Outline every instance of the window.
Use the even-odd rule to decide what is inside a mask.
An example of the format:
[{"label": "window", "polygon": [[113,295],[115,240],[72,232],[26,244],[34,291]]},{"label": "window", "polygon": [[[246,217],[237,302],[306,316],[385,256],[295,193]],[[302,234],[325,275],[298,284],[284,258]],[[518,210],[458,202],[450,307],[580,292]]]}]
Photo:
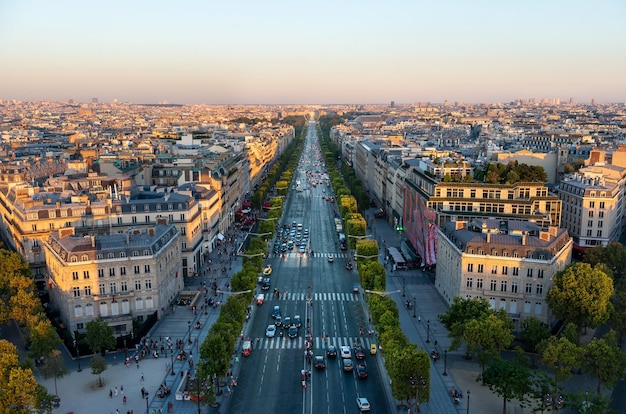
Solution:
[{"label": "window", "polygon": [[186,235],[186,227],[182,227],[180,230],[181,230],[181,235],[184,235],[182,236]]},{"label": "window", "polygon": [[593,220],[588,220],[587,225],[589,227],[593,227]]},{"label": "window", "polygon": [[134,274],[140,274],[140,266],[136,265],[134,267]]},{"label": "window", "polygon": [[86,255],[82,255],[81,257],[81,261],[87,261],[89,260],[88,255],[84,254]]},{"label": "window", "polygon": [[116,292],[116,284],[115,282],[111,282],[110,285],[110,292],[111,294],[115,294]]},{"label": "window", "polygon": [[539,278],[543,278],[544,276],[544,269],[538,269],[538,273],[537,277]]},{"label": "window", "polygon": [[595,208],[595,201],[590,201],[589,206],[589,208]]},{"label": "window", "polygon": [[97,260],[102,260],[104,258],[103,254],[99,253],[96,256]]},{"label": "window", "polygon": [[531,294],[532,292],[532,283],[526,283],[526,294]]},{"label": "window", "polygon": [[537,284],[536,287],[536,294],[538,295],[542,295],[543,291],[543,285],[541,284]]},{"label": "window", "polygon": [[600,220],[598,222],[598,228],[602,228],[603,226],[603,222],[604,221]]},{"label": "window", "polygon": [[132,216],[132,224],[137,224],[137,218],[136,216]]},{"label": "window", "polygon": [[528,270],[527,268],[527,277],[533,277],[533,269],[529,268]]},{"label": "window", "polygon": [[503,266],[502,269],[502,275],[508,275],[508,266]]},{"label": "window", "polygon": [[70,261],[74,263],[78,261],[78,260],[77,256],[73,255],[73,257],[72,255]]},{"label": "window", "polygon": [[135,280],[135,290],[139,291],[140,289],[141,291],[141,281],[139,280]]},{"label": "window", "polygon": [[145,288],[148,289],[152,289],[151,283],[151,279],[146,279],[145,282]]},{"label": "window", "polygon": [[109,275],[110,277],[114,277],[115,275],[115,268],[109,268]]},{"label": "window", "polygon": [[120,267],[120,275],[124,276],[125,274],[126,276],[126,268],[124,267]]},{"label": "window", "polygon": [[483,273],[484,269],[484,265],[482,264],[478,264],[478,273]]},{"label": "window", "polygon": [[518,251],[514,250],[513,253],[513,257],[515,258],[519,258],[519,254]]},{"label": "window", "polygon": [[73,271],[75,272],[72,272],[72,280],[77,280],[79,279],[79,275],[77,271]]},{"label": "window", "polygon": [[491,274],[497,274],[497,272],[498,266],[496,265],[492,265]]},{"label": "window", "polygon": [[594,211],[589,211],[588,214],[589,217],[592,218],[594,217]]},{"label": "window", "polygon": [[507,281],[503,280],[502,279],[500,288],[501,292],[507,292]]},{"label": "window", "polygon": [[80,288],[78,287],[74,287],[72,288],[73,296],[76,297],[80,297]]},{"label": "window", "polygon": [[514,293],[518,293],[518,282],[516,281],[512,281],[511,286],[511,292]]},{"label": "window", "polygon": [[121,292],[127,292],[128,290],[127,282],[126,281],[122,281],[121,284]]},{"label": "window", "polygon": [[587,236],[590,237],[592,236],[592,230],[590,229],[588,229],[586,233]]},{"label": "window", "polygon": [[145,256],[149,256],[150,254],[150,250],[146,249],[143,251],[143,255]]},{"label": "window", "polygon": [[144,265],[144,273],[150,273],[150,265]]},{"label": "window", "polygon": [[104,269],[98,269],[98,277],[104,277]]},{"label": "window", "polygon": [[150,216],[146,215],[145,218],[145,223],[149,224],[150,222]]},{"label": "window", "polygon": [[490,291],[496,291],[497,287],[497,281],[495,280],[491,280],[490,283]]},{"label": "window", "polygon": [[466,285],[467,288],[470,289],[472,288],[473,282],[473,278],[467,278]]},{"label": "window", "polygon": [[181,248],[183,251],[187,249],[187,244],[186,242],[182,242],[181,244]]},{"label": "window", "polygon": [[483,280],[482,278],[478,278],[477,281],[477,289],[483,289]]},{"label": "window", "polygon": [[604,213],[605,212],[601,211],[598,213],[598,217],[600,218],[604,218]]},{"label": "window", "polygon": [[121,258],[125,258],[126,256],[126,252],[122,251],[121,253],[120,251],[120,256]]},{"label": "window", "polygon": [[[185,215],[186,214],[182,213],[180,215],[180,221],[185,221]],[[181,207],[182,209],[182,206]]]},{"label": "window", "polygon": [[597,230],[597,237],[602,237],[602,230]]},{"label": "window", "polygon": [[85,296],[91,296],[91,286],[85,286],[84,288],[84,292]]},{"label": "window", "polygon": [[139,255],[139,251],[134,250],[132,253],[133,258],[134,257],[138,257]]},{"label": "window", "polygon": [[472,263],[468,263],[467,270],[469,272],[473,272],[473,265]]},{"label": "window", "polygon": [[105,295],[106,293],[105,285],[104,283],[100,283],[99,286],[99,294],[101,295]]},{"label": "window", "polygon": [[113,259],[115,257],[114,254],[115,253],[108,253],[108,255],[107,255],[109,259]]},{"label": "window", "polygon": [[605,202],[600,202],[600,209],[604,209],[605,207]]},{"label": "window", "polygon": [[117,224],[122,225],[123,223],[122,217],[118,217],[117,220]]}]

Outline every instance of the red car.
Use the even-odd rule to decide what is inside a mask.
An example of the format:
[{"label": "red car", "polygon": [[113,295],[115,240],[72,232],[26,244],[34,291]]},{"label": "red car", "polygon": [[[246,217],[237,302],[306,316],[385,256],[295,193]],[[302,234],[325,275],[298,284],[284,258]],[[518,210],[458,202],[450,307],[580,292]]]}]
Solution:
[{"label": "red car", "polygon": [[368,374],[366,364],[364,363],[358,363],[356,367],[356,374],[357,378],[362,379],[367,378]]}]

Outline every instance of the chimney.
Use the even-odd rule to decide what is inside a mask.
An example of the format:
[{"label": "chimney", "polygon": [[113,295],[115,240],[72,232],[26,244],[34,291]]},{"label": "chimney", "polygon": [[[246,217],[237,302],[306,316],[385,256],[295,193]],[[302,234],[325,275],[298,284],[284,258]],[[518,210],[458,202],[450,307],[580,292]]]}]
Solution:
[{"label": "chimney", "polygon": [[523,232],[521,242],[521,243],[524,247],[526,245],[526,241],[527,233],[525,232]]},{"label": "chimney", "polygon": [[130,242],[130,233],[128,230],[126,233],[126,244],[128,245]]},{"label": "chimney", "polygon": [[488,232],[486,234],[486,242],[489,243],[491,242],[491,234],[492,233]]},{"label": "chimney", "polygon": [[91,238],[91,247],[94,248],[96,247],[95,238],[96,237],[92,235],[90,238]]}]

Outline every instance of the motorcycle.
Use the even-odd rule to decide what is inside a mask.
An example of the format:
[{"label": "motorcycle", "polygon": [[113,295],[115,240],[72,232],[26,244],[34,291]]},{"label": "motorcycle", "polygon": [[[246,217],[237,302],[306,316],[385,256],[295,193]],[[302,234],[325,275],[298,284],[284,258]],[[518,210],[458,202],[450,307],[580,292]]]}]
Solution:
[{"label": "motorcycle", "polygon": [[351,262],[348,262],[346,265],[346,269],[349,270],[353,270],[353,266]]}]

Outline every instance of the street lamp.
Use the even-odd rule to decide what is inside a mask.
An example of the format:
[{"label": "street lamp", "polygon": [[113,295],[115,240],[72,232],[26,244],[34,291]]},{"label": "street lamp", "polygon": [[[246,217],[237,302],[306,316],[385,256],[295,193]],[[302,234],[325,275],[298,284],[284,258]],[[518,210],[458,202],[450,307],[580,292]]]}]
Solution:
[{"label": "street lamp", "polygon": [[239,252],[238,251],[237,256],[239,256],[248,258],[252,258],[260,256],[265,256],[265,253],[248,254]]},{"label": "street lamp", "polygon": [[422,376],[416,377],[411,376],[409,379],[411,387],[414,387],[416,391],[416,407],[415,412],[418,413],[419,411],[419,388],[426,388],[427,384],[425,379]]},{"label": "street lamp", "polygon": [[413,308],[414,312],[413,313],[413,317],[416,318],[416,299],[414,296],[413,303]]},{"label": "street lamp", "polygon": [[402,295],[403,297],[407,296],[405,294],[405,290],[406,284],[405,277],[403,277],[402,280]]},{"label": "street lamp", "polygon": [[125,362],[128,357],[127,356],[127,338],[124,338],[124,346],[125,358]]},{"label": "street lamp", "polygon": [[388,296],[392,294],[398,293],[402,292],[400,290],[392,291],[379,291],[367,290],[363,290],[367,293],[375,294],[381,296]]},{"label": "street lamp", "polygon": [[190,335],[191,321],[188,321],[188,344],[192,344],[191,338]]},{"label": "street lamp", "polygon": [[146,406],[146,414],[149,414],[149,400],[148,393],[146,390],[145,394]]},{"label": "street lamp", "polygon": [[371,255],[367,256],[355,254],[356,259],[357,258],[361,258],[368,259],[378,258],[378,255]]},{"label": "street lamp", "polygon": [[466,414],[469,414],[469,410],[470,396],[470,391],[468,388],[467,395],[467,409]]},{"label": "street lamp", "polygon": [[73,342],[77,356],[77,360],[78,364],[77,372],[81,372],[82,371],[80,363],[80,357],[78,344],[75,335]]},{"label": "street lamp", "polygon": [[430,320],[427,320],[427,338],[425,342],[428,343],[430,343]]},{"label": "street lamp", "polygon": [[445,376],[447,376],[447,357],[448,349],[444,350],[444,370],[442,375]]},{"label": "street lamp", "polygon": [[174,353],[173,350],[170,354],[171,360],[171,376],[173,376],[175,375],[174,368],[174,356],[173,358]]}]

